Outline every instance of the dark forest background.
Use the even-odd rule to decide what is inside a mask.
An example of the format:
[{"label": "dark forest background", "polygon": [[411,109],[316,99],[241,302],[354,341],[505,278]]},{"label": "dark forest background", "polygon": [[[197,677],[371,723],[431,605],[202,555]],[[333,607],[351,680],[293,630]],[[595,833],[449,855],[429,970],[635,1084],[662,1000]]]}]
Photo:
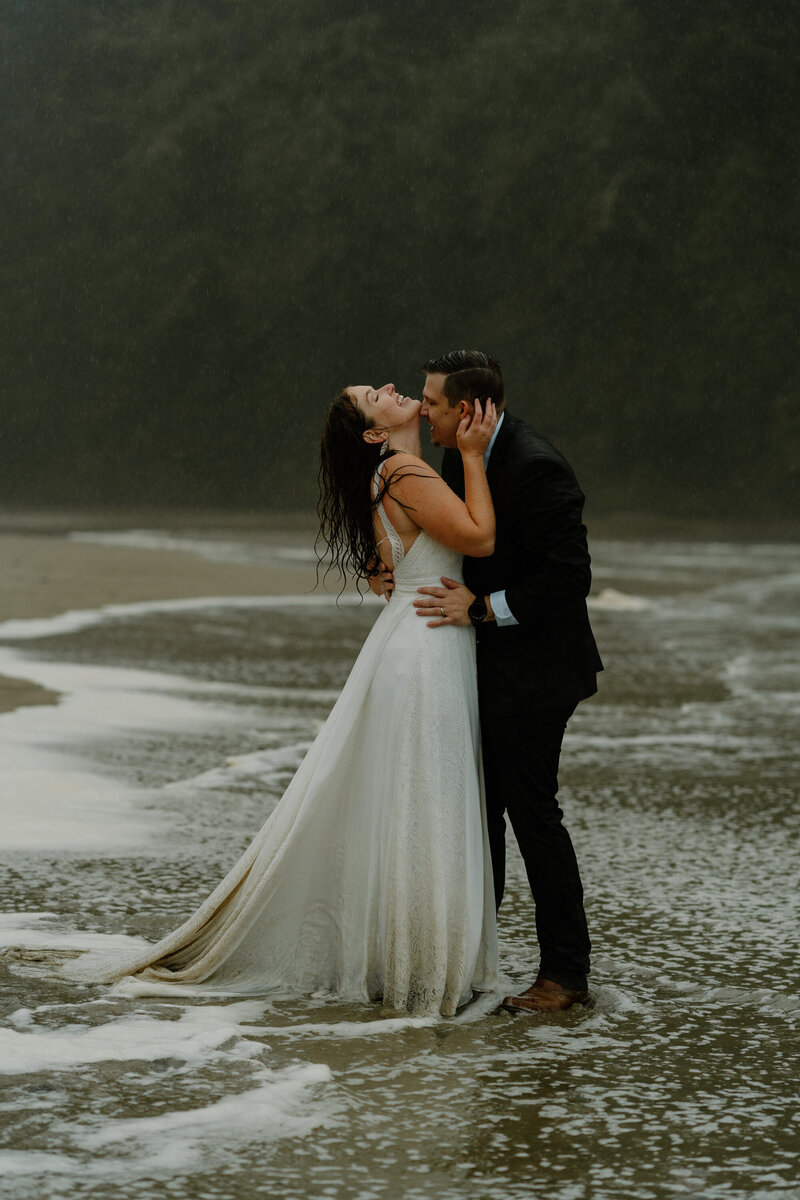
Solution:
[{"label": "dark forest background", "polygon": [[1,9],[3,161],[0,500],[7,505],[155,505],[301,509],[315,502],[316,439],[328,399],[343,383],[391,381],[420,395],[422,359],[459,345],[485,348],[503,362],[511,408],[531,420],[567,453],[597,510],[721,516],[800,515],[800,380],[798,376],[798,171],[800,7],[795,0],[393,0],[6,0]]}]

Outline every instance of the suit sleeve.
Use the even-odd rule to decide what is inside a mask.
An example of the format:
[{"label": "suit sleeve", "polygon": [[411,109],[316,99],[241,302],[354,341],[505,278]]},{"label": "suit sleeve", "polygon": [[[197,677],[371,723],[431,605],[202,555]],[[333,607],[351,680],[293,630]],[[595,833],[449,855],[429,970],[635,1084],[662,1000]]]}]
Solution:
[{"label": "suit sleeve", "polygon": [[520,566],[519,576],[506,582],[506,600],[511,611],[521,626],[537,623],[544,618],[550,620],[562,609],[587,597],[591,584],[590,559],[582,517],[584,497],[573,475],[558,463],[545,459],[538,459],[526,464],[525,471],[512,493],[513,511],[517,522],[518,540],[515,557]]}]

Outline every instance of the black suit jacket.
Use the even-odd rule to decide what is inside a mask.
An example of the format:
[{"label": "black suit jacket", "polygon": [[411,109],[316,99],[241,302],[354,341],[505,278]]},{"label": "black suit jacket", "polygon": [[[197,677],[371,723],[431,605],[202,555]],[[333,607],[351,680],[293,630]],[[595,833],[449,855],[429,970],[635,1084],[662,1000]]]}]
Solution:
[{"label": "black suit jacket", "polygon": [[[501,717],[524,714],[525,709],[572,705],[597,691],[596,673],[603,668],[589,622],[586,603],[591,583],[590,559],[582,516],[584,497],[573,472],[561,453],[530,425],[506,412],[489,459],[487,474],[496,514],[496,551],[488,558],[464,558],[464,575],[467,586],[479,597],[504,589],[509,606],[519,625],[501,627],[490,621],[478,627],[478,667],[482,714],[493,712]],[[457,450],[445,450],[442,473],[445,480],[463,499],[464,489],[462,460]]]}]

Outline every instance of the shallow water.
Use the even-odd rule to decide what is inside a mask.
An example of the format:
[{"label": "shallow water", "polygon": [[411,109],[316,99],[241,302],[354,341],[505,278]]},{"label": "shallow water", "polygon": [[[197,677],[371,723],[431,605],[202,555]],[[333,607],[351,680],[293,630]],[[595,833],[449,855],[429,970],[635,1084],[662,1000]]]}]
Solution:
[{"label": "shallow water", "polygon": [[[431,1022],[313,997],[237,1000],[66,984],[53,974],[53,953],[130,937],[155,938],[174,926],[206,895],[263,822],[329,709],[377,609],[320,603],[130,606],[120,615],[87,614],[82,621],[0,626],[0,671],[28,676],[64,693],[58,708],[27,708],[0,718],[3,831],[0,942],[10,948],[0,963],[1,1187],[13,1197],[260,1197],[559,1197],[800,1197],[800,1000],[797,995],[798,903],[797,727],[800,714],[800,545],[595,542],[595,629],[607,666],[598,696],[581,706],[569,727],[562,764],[562,802],[581,862],[594,948],[593,1006],[546,1018],[495,1013],[496,997],[483,998],[452,1020]],[[509,988],[535,974],[531,902],[514,853],[501,918],[502,962]]]}]

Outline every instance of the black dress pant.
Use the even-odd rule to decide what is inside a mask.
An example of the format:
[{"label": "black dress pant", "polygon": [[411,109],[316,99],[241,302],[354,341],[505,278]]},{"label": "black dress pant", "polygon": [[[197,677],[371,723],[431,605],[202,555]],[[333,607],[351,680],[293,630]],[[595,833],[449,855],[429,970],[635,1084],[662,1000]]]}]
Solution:
[{"label": "black dress pant", "polygon": [[505,816],[507,812],[523,858],[536,908],[536,926],[540,950],[539,975],[570,988],[586,989],[591,947],[583,904],[583,892],[576,856],[557,801],[559,757],[566,725],[576,706],[532,710],[523,716],[493,715],[488,705],[482,705],[481,724],[489,835],[497,906],[502,902],[505,877]]}]

